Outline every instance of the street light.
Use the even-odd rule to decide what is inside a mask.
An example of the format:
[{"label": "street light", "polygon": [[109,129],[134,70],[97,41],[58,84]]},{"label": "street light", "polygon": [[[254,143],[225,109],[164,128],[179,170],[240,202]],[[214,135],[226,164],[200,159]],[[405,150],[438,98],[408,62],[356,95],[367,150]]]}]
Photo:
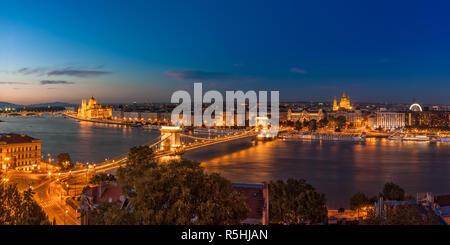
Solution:
[{"label": "street light", "polygon": [[68,214],[68,209],[65,210],[64,219],[64,226],[65,224],[66,218],[67,212]]}]

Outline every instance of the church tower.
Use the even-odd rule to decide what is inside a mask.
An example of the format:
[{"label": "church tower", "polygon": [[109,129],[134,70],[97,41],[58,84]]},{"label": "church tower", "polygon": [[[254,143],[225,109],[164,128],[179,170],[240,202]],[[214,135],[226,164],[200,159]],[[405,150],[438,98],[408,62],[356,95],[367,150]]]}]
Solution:
[{"label": "church tower", "polygon": [[338,111],[339,109],[339,108],[336,97],[335,95],[333,102],[333,111]]},{"label": "church tower", "polygon": [[344,109],[351,110],[352,110],[352,107],[350,103],[350,99],[346,96],[345,92],[343,92],[341,100],[339,104],[339,107]]}]

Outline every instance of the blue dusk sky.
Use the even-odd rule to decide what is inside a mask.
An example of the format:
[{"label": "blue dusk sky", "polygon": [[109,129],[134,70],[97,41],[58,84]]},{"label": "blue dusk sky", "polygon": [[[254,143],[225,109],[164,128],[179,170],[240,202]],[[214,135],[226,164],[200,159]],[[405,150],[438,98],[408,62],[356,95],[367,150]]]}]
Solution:
[{"label": "blue dusk sky", "polygon": [[58,101],[79,103],[81,99],[95,95],[100,102],[168,102],[172,93],[180,89],[192,90],[193,82],[203,82],[205,90],[280,90],[281,101],[330,101],[345,91],[354,102],[390,102],[409,103],[414,98],[422,104],[450,104],[450,1],[317,1],[231,1],[138,1],[88,0],[38,1],[0,0],[0,101],[24,104]]}]

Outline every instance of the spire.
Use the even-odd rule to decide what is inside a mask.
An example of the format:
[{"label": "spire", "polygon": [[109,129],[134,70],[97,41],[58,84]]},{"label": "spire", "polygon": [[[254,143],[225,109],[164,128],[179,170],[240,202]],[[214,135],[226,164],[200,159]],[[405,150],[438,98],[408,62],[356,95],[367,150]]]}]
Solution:
[{"label": "spire", "polygon": [[346,96],[345,91],[344,93],[343,91],[342,98],[346,98]]},{"label": "spire", "polygon": [[335,111],[339,110],[339,108],[336,97],[335,95],[333,102],[333,111]]}]

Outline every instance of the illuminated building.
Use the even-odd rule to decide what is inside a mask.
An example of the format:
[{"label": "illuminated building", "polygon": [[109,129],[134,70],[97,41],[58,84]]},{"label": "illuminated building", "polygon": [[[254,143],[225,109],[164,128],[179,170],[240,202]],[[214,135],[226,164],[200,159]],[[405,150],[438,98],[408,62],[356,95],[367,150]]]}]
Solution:
[{"label": "illuminated building", "polygon": [[408,121],[407,119],[408,126],[418,127],[439,128],[445,128],[450,127],[450,112],[448,111],[410,111],[412,112],[408,112]]},{"label": "illuminated building", "polygon": [[123,112],[123,117],[125,121],[140,121],[141,119],[141,113],[139,112],[134,111],[130,112]]},{"label": "illuminated building", "polygon": [[154,122],[158,121],[158,113],[156,112],[142,112],[140,116],[141,120],[144,121],[150,122]]},{"label": "illuminated building", "polygon": [[300,112],[293,112],[290,108],[287,113],[287,120],[292,121],[301,121],[301,122],[305,120],[307,121],[314,120],[318,121],[324,118],[325,116],[324,110],[320,109],[316,111],[310,111],[304,110]]},{"label": "illuminated building", "polygon": [[328,111],[327,116],[337,118],[341,116],[345,117],[346,121],[347,122],[352,123],[357,126],[361,126],[361,124],[363,120],[363,116],[361,110],[349,111],[344,111],[341,110],[337,111],[329,112]]},{"label": "illuminated building", "polygon": [[77,117],[80,118],[89,120],[92,119],[108,119],[112,117],[112,107],[107,107],[100,105],[102,104],[97,104],[97,103],[93,95],[87,104],[85,100],[82,100],[82,104],[81,105],[78,109]]},{"label": "illuminated building", "polygon": [[113,110],[112,113],[112,119],[117,121],[121,121],[124,120],[124,112],[121,110]]},{"label": "illuminated building", "polygon": [[346,96],[345,92],[344,92],[340,101],[338,105],[336,98],[336,97],[334,98],[333,103],[333,111],[344,110],[353,110],[353,108],[350,103],[350,99]]},{"label": "illuminated building", "polygon": [[373,126],[376,128],[390,129],[401,128],[405,126],[405,113],[397,112],[376,112],[376,124]]},{"label": "illuminated building", "polygon": [[40,165],[41,157],[41,140],[33,138],[29,136],[25,135],[14,134],[0,134],[0,163],[2,169],[13,168],[19,170],[24,170],[29,171],[35,169],[39,169]]}]

